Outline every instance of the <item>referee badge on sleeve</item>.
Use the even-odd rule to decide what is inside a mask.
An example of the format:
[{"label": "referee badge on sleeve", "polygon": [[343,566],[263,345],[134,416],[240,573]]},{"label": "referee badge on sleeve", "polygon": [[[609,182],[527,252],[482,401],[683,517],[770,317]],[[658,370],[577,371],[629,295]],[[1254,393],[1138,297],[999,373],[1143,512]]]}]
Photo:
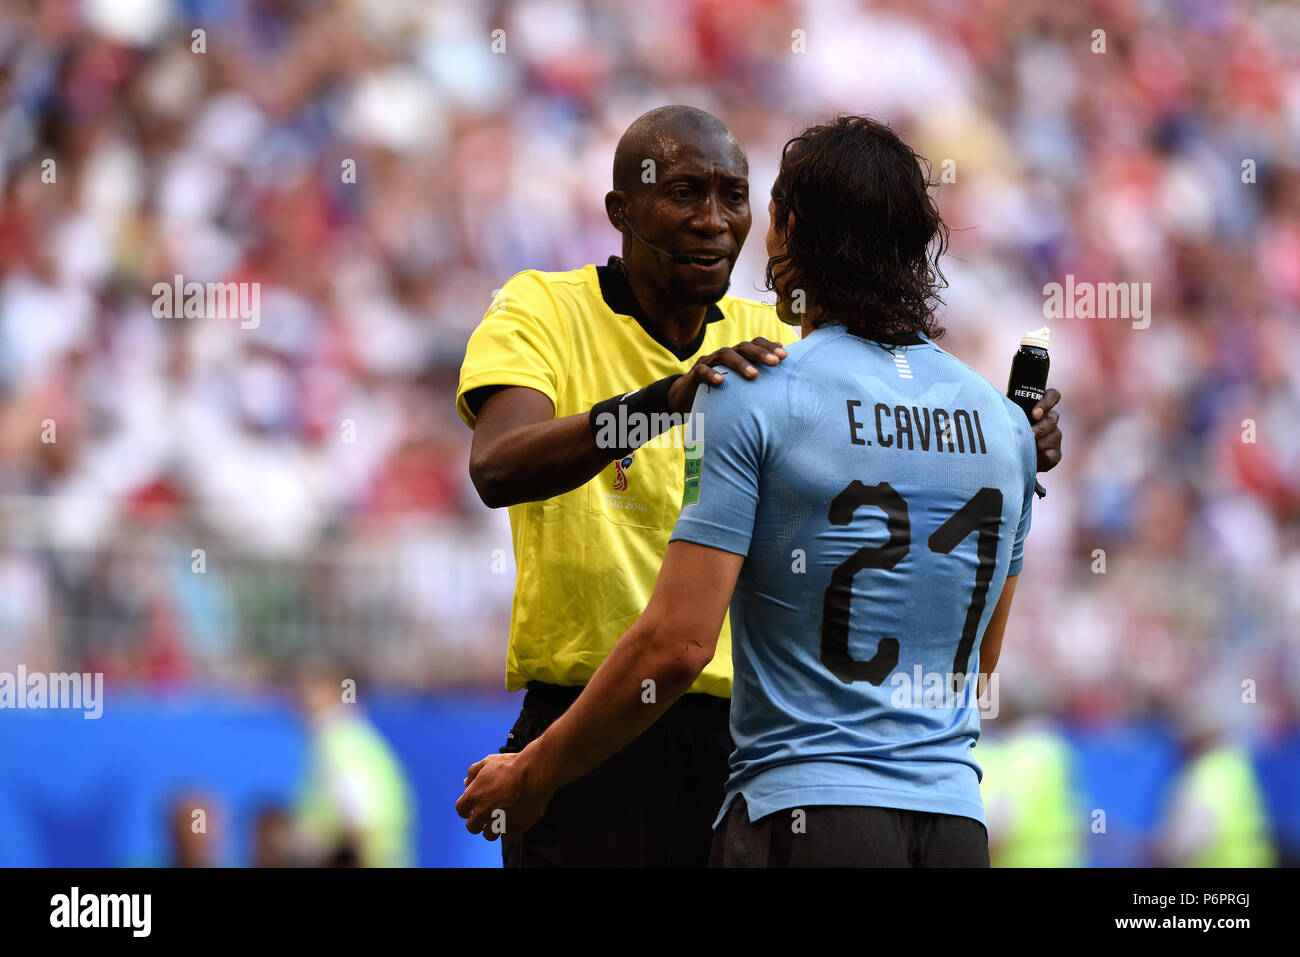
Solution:
[{"label": "referee badge on sleeve", "polygon": [[685,479],[682,506],[698,503],[700,496],[700,488],[703,448],[703,440],[685,443]]}]

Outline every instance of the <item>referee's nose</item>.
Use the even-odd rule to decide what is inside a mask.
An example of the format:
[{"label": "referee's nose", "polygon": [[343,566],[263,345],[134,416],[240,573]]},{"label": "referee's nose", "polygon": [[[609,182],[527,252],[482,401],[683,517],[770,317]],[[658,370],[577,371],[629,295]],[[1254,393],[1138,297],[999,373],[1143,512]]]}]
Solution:
[{"label": "referee's nose", "polygon": [[729,231],[730,224],[724,210],[716,189],[709,192],[702,203],[697,206],[689,224],[692,230],[711,237]]}]

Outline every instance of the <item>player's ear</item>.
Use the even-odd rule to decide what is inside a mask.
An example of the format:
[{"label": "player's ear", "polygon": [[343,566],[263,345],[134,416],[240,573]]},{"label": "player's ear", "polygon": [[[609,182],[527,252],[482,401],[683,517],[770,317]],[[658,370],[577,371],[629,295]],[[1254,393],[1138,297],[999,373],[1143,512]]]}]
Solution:
[{"label": "player's ear", "polygon": [[618,231],[623,232],[624,228],[620,215],[626,208],[627,202],[624,191],[615,189],[607,193],[605,199],[605,205],[609,221]]}]

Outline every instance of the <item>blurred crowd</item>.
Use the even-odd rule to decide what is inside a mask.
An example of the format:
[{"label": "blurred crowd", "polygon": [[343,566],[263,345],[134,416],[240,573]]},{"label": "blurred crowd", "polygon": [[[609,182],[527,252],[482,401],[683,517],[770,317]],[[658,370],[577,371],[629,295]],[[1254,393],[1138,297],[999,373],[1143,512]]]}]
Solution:
[{"label": "blurred crowd", "polygon": [[[617,136],[644,109],[677,101],[708,109],[729,124],[749,153],[756,220],[731,292],[762,299],[764,208],[784,140],[836,111],[867,113],[890,123],[935,165],[941,208],[952,229],[942,346],[1001,386],[1020,335],[1043,324],[1044,284],[1066,280],[1152,283],[1149,327],[1120,318],[1052,320],[1052,384],[1063,392],[1064,464],[1045,476],[1002,659],[1003,689],[1030,712],[1082,719],[1210,712],[1223,729],[1256,733],[1293,723],[1300,708],[1300,6],[1220,0],[907,0],[798,2],[679,0],[644,3],[217,0],[16,0],[0,11],[0,591],[0,657],[151,682],[269,674],[333,628],[339,654],[393,684],[499,686],[513,575],[506,517],[481,506],[466,476],[469,435],[452,402],[464,344],[500,285],[521,268],[570,269],[619,251],[602,206]],[[261,320],[251,329],[236,318],[157,318],[153,286],[183,281],[259,283]]]}]

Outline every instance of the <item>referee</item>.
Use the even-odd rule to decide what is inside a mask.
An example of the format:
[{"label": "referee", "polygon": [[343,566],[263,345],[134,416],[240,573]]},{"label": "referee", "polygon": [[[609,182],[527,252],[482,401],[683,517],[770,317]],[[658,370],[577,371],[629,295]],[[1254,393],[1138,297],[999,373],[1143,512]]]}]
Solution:
[{"label": "referee", "polygon": [[[718,119],[691,107],[669,106],[646,113],[627,128],[616,149],[606,215],[622,235],[622,257],[568,272],[523,271],[506,283],[468,344],[457,396],[458,413],[474,431],[470,475],[485,505],[509,506],[517,576],[507,660],[507,689],[527,689],[521,712],[501,751],[518,753],[565,712],[649,601],[683,500],[685,455],[678,430],[655,436],[637,423],[663,423],[667,413],[688,413],[699,384],[722,385],[718,365],[752,380],[787,356],[779,344],[785,328],[772,307],[726,295],[732,269],[751,226],[746,156],[734,137]],[[712,823],[722,803],[731,744],[728,721],[731,674],[730,628],[724,618],[713,657],[648,732],[605,763],[555,792],[537,824],[523,834],[504,824],[503,857],[506,866],[703,866],[708,863]],[[1053,467],[1060,458],[1054,390],[1044,399],[1037,439],[1040,468]],[[657,690],[651,682],[641,691],[651,702]]]}]

